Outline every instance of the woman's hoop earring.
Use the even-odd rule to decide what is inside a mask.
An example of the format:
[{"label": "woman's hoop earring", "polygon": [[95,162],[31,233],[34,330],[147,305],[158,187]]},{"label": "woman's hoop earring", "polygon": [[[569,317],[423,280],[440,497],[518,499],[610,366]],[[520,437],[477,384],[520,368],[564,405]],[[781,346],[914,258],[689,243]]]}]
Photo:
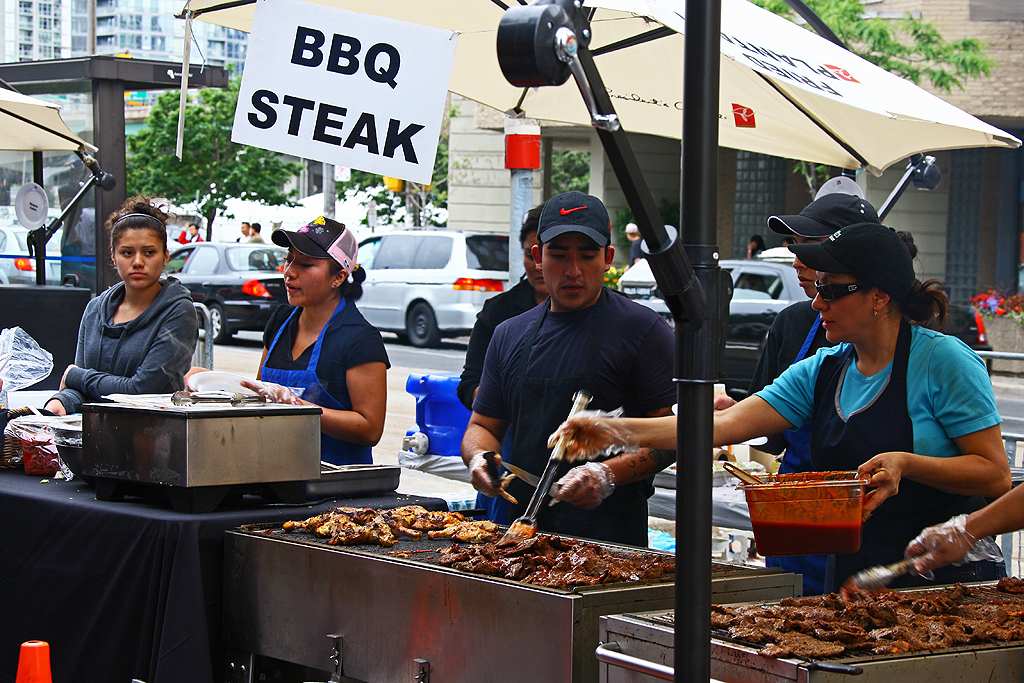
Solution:
[{"label": "woman's hoop earring", "polygon": [[877,317],[878,313],[878,311],[877,309],[873,309],[873,313],[874,317]]}]

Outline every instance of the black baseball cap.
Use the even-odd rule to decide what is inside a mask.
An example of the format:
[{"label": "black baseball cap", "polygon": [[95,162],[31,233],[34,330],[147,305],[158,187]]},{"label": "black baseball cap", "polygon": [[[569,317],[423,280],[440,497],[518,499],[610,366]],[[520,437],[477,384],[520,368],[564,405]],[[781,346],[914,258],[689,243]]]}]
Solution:
[{"label": "black baseball cap", "polygon": [[286,248],[290,246],[303,254],[316,258],[332,258],[350,273],[356,268],[358,248],[356,237],[343,224],[332,219],[320,216],[296,231],[275,230],[271,238],[274,244]]},{"label": "black baseball cap", "polygon": [[568,232],[579,232],[589,237],[602,248],[609,245],[611,236],[609,215],[605,206],[598,198],[578,191],[571,191],[554,196],[545,203],[538,224],[538,240],[542,243],[548,243],[551,239]]},{"label": "black baseball cap", "polygon": [[875,223],[861,223],[842,228],[820,243],[790,245],[789,249],[808,267],[817,271],[852,274],[861,282],[877,287],[902,304],[912,289],[915,277],[911,255],[902,238],[891,228]]},{"label": "black baseball cap", "polygon": [[826,237],[841,228],[860,223],[870,222],[880,224],[876,211],[868,202],[858,196],[839,192],[824,195],[810,203],[797,215],[770,216],[768,220],[768,227],[774,232],[785,235],[793,234],[808,238]]}]

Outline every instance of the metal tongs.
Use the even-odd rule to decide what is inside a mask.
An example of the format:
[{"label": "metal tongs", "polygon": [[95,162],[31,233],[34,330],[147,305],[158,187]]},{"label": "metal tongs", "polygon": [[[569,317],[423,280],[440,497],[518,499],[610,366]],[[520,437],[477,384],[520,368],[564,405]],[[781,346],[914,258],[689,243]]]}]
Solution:
[{"label": "metal tongs", "polygon": [[203,392],[177,391],[172,394],[171,399],[172,403],[177,406],[205,403],[227,403],[233,406],[264,404],[268,403],[266,397],[261,395],[246,395],[236,392],[219,391]]},{"label": "metal tongs", "polygon": [[845,599],[851,599],[861,593],[879,591],[887,586],[894,580],[910,571],[916,558],[906,558],[892,564],[872,567],[862,570],[848,579],[841,588],[840,593]]},{"label": "metal tongs", "polygon": [[[501,539],[497,542],[497,546],[513,545],[531,538],[536,534],[537,526],[537,518],[541,504],[555,478],[558,466],[562,460],[570,437],[564,433],[555,444],[536,489],[528,504],[525,514],[514,521]],[[569,414],[569,419],[586,408],[593,397],[587,392],[581,390],[575,394],[572,408]]]}]

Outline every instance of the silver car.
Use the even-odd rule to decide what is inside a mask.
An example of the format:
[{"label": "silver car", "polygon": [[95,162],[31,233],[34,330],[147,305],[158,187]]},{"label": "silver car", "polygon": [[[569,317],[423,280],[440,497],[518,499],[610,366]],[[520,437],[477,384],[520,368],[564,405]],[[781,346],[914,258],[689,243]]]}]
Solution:
[{"label": "silver car", "polygon": [[442,337],[468,335],[485,300],[505,289],[508,281],[508,235],[424,229],[397,231],[371,237],[360,242],[358,258],[367,273],[358,307],[366,319],[379,330],[393,332],[416,347],[437,347]]},{"label": "silver car", "polygon": [[[764,345],[769,327],[780,311],[795,302],[808,300],[799,283],[790,253],[787,262],[780,259],[721,260],[721,269],[731,275],[733,289],[730,301],[723,360],[724,382],[730,394],[737,398],[745,396]],[[657,288],[657,284],[646,261],[640,261],[619,279],[620,291],[664,316],[672,324],[671,315]]]},{"label": "silver car", "polygon": [[[36,284],[36,259],[29,256],[27,236],[29,231],[25,227],[10,225],[0,225],[0,284]],[[57,285],[61,284],[61,261],[47,259],[46,264],[46,285]],[[60,257],[59,237],[56,236],[48,242],[46,251],[49,258],[56,259]]]}]

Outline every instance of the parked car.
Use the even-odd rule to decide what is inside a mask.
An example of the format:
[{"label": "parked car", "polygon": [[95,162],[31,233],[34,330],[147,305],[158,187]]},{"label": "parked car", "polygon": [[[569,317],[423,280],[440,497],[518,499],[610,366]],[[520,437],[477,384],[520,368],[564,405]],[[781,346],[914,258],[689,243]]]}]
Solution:
[{"label": "parked car", "polygon": [[205,305],[209,310],[211,321],[211,336],[216,343],[224,342],[237,331],[246,330],[263,331],[272,312],[278,305],[288,303],[282,275],[287,250],[270,244],[247,244],[204,242],[190,244],[172,251],[164,272],[175,276],[189,290],[194,301]]},{"label": "parked car", "polygon": [[504,290],[508,280],[508,235],[462,232],[447,230],[424,229],[392,232],[367,238],[360,243],[358,259],[367,272],[358,306],[365,318],[381,331],[393,332],[416,347],[437,347],[442,337],[468,335],[485,300]]},{"label": "parked car", "polygon": [[[733,290],[730,302],[723,362],[724,370],[723,381],[729,394],[738,400],[745,397],[766,340],[769,327],[781,310],[792,304],[806,299],[791,262],[769,255],[770,259],[720,260],[720,267],[731,274]],[[619,288],[623,293],[658,312],[672,323],[671,315],[658,290],[647,261],[640,261],[619,278]],[[991,351],[979,316],[973,308],[951,305],[944,332],[958,337],[976,351]]]},{"label": "parked car", "polygon": [[[14,225],[0,225],[0,284],[36,284],[36,259],[29,256],[27,236],[29,232],[27,228]],[[61,263],[57,260],[46,260],[46,285],[57,285],[61,284]],[[55,259],[60,257],[59,237],[55,237],[47,243],[47,256]]]}]

